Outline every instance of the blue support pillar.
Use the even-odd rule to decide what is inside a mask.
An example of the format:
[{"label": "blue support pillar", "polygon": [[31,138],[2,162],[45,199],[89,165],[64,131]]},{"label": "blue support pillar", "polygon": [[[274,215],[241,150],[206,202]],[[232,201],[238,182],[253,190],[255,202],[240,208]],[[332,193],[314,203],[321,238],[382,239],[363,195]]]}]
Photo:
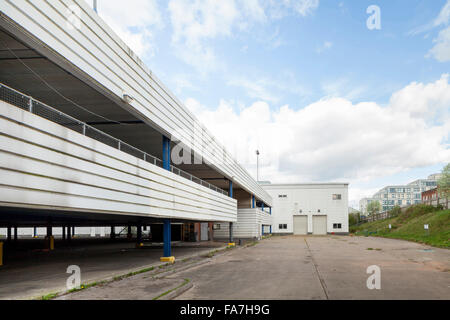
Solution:
[{"label": "blue support pillar", "polygon": [[[174,263],[175,259],[171,253],[171,223],[170,219],[165,219],[163,223],[163,239],[164,243],[163,246],[164,256],[159,259],[163,262],[167,262]],[[163,168],[171,172],[171,151],[170,142],[171,142],[169,138],[163,135]]]},{"label": "blue support pillar", "polygon": [[170,219],[165,219],[164,222],[163,232],[164,244],[164,257],[166,258],[171,257],[171,223]]},{"label": "blue support pillar", "polygon": [[[233,229],[233,224],[231,221],[229,224],[229,245],[234,246]],[[233,181],[231,180],[229,180],[229,197],[233,198]]]},{"label": "blue support pillar", "polygon": [[170,149],[170,139],[165,136],[163,136],[163,153],[162,151],[163,159],[163,168],[169,171],[171,170],[170,165],[171,161],[170,157],[171,153]]},{"label": "blue support pillar", "polygon": [[255,208],[255,197],[256,196],[252,195],[252,208]]},{"label": "blue support pillar", "polygon": [[272,234],[272,225],[270,225],[270,234]]},{"label": "blue support pillar", "polygon": [[272,209],[273,208],[269,207],[269,213],[271,216]]}]

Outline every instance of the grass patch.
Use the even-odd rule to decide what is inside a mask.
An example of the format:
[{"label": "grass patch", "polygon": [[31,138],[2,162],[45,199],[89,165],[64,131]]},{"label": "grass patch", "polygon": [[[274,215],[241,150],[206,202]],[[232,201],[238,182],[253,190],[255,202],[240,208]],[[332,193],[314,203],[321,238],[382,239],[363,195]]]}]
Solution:
[{"label": "grass patch", "polygon": [[[450,248],[450,210],[440,210],[430,206],[420,205],[409,207],[405,212],[395,217],[387,219],[367,223],[351,228],[350,232],[362,236],[369,236],[367,235],[389,238],[413,241],[426,244],[437,247],[446,248]],[[424,230],[424,224],[429,224],[429,230]],[[391,229],[388,228],[390,223]]]},{"label": "grass patch", "polygon": [[190,279],[184,279],[184,282],[182,284],[175,288],[169,290],[154,298],[151,300],[157,300],[164,296],[165,296],[170,293],[181,288],[182,287],[186,285],[190,282]]},{"label": "grass patch", "polygon": [[254,241],[250,242],[250,243],[245,246],[247,247],[252,247],[256,245],[257,243],[258,245],[258,241]]},{"label": "grass patch", "polygon": [[56,293],[52,293],[45,295],[41,297],[41,300],[51,300],[57,297],[58,294]]}]

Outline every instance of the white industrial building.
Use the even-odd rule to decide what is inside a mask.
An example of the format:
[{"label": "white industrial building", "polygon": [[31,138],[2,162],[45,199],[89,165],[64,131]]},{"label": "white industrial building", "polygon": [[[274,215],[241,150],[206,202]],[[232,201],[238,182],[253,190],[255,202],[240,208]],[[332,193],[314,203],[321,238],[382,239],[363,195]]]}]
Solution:
[{"label": "white industrial building", "polygon": [[262,186],[271,196],[273,200],[272,215],[272,233],[277,234],[293,234],[297,235],[310,234],[316,235],[333,234],[347,234],[349,230],[348,227],[348,183],[307,183],[303,184],[267,184]]}]

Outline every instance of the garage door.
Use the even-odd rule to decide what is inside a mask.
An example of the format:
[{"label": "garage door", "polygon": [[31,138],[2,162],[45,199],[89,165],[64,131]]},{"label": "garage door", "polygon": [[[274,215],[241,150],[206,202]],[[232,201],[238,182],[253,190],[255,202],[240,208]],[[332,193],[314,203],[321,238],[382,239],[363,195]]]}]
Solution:
[{"label": "garage door", "polygon": [[327,216],[321,215],[323,216],[313,216],[312,218],[313,226],[313,234],[318,235],[326,235],[327,233]]},{"label": "garage door", "polygon": [[294,216],[293,227],[293,231],[294,235],[306,235],[307,233],[307,216]]}]

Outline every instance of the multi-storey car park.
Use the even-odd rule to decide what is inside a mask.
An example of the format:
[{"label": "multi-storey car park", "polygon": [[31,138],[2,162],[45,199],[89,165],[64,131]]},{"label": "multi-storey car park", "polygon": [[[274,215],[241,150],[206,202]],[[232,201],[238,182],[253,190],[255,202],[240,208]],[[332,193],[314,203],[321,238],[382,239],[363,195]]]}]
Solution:
[{"label": "multi-storey car park", "polygon": [[[250,175],[216,140],[184,105],[161,82],[90,7],[82,0],[45,0],[39,1],[1,0],[0,8],[0,227],[6,228],[8,240],[20,228],[46,228],[46,233],[50,240],[57,231],[65,238],[70,238],[74,227],[110,226],[113,234],[116,227],[137,228],[137,244],[142,240],[142,225],[160,229],[164,239],[164,258],[171,259],[171,238],[175,226],[192,222],[226,223],[229,230],[228,238],[232,238],[233,223],[237,222],[241,214],[259,217],[262,213],[250,203],[252,198],[265,208],[272,207],[272,198]],[[185,161],[175,164],[171,157],[172,151],[181,147],[180,153]],[[264,222],[270,225],[270,213],[264,210]]]}]

